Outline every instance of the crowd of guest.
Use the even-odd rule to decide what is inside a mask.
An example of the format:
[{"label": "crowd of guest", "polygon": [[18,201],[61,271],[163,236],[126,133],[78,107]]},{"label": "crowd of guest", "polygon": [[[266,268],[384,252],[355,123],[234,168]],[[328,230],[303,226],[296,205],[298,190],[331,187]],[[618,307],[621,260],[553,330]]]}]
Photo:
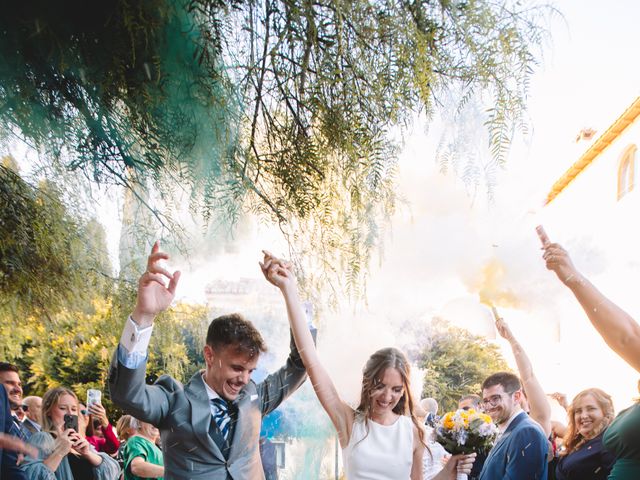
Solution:
[{"label": "crowd of guest", "polygon": [[[22,397],[23,391],[18,366],[0,361],[0,381],[5,387],[1,389],[7,398],[5,412],[10,412],[4,432],[21,441],[13,447],[25,451],[27,455],[3,458],[1,479],[70,480],[91,479],[100,480],[161,479],[163,475],[162,453],[155,443],[159,441],[159,432],[155,427],[138,421],[129,415],[123,415],[119,421],[124,426],[118,436],[109,420],[105,408],[99,403],[92,403],[88,406],[79,401],[75,391],[65,387],[56,387],[45,392],[42,398],[36,396]],[[11,454],[10,449],[4,448],[3,453]]]},{"label": "crowd of guest", "polygon": [[[518,369],[519,378],[512,374],[504,373],[494,374],[484,382],[479,396],[472,393],[460,399],[458,409],[472,408],[486,411],[501,430],[492,449],[477,458],[469,479],[497,480],[505,478],[522,479],[591,480],[631,480],[640,478],[640,400],[616,416],[611,396],[599,388],[593,387],[581,391],[568,403],[565,394],[555,392],[547,395],[535,375],[532,363],[507,324],[494,310],[497,331],[511,346]],[[636,370],[640,372],[640,325],[630,316],[607,298],[575,268],[566,250],[558,244],[551,242],[539,226],[538,233],[543,244],[545,264],[575,296],[591,322],[610,348]],[[566,422],[551,421],[551,398],[566,410]],[[425,455],[423,475],[424,480],[432,479],[435,472],[433,462]],[[531,446],[541,445],[540,438],[547,440],[548,451],[532,451]],[[530,424],[529,433],[524,435],[520,426],[524,420]],[[538,429],[537,442],[530,434]]]},{"label": "crowd of guest", "polygon": [[[83,404],[72,389],[60,385],[39,396],[24,397],[18,366],[0,361],[0,466],[1,478],[47,480],[99,480],[184,478],[187,453],[195,452],[189,459],[192,478],[259,479],[267,475],[257,464],[260,452],[258,436],[260,420],[301,385],[307,372],[321,404],[335,426],[343,453],[347,480],[394,477],[398,471],[402,480],[448,480],[465,473],[472,480],[636,480],[640,478],[640,401],[616,415],[612,399],[606,392],[592,386],[578,393],[569,403],[562,393],[547,394],[534,373],[535,366],[503,318],[494,309],[496,330],[511,346],[518,372],[495,372],[487,376],[478,391],[470,391],[459,400],[458,409],[486,413],[487,423],[497,426],[497,437],[491,448],[470,454],[450,455],[434,436],[439,420],[437,399],[412,400],[409,364],[403,353],[395,348],[381,349],[373,353],[363,371],[361,403],[356,409],[341,400],[315,349],[314,329],[309,329],[299,300],[291,264],[266,253],[261,267],[266,279],[283,292],[292,332],[291,352],[286,366],[257,385],[249,378],[265,345],[252,324],[238,315],[227,315],[211,321],[204,350],[207,367],[183,387],[168,376],[152,386],[144,384],[145,357],[154,317],[171,304],[180,274],[160,267],[159,261],[169,259],[155,244],[140,282],[136,307],[127,322],[110,371],[110,389],[113,400],[128,413],[119,418],[114,429],[102,402],[89,399]],[[596,289],[574,266],[566,250],[551,241],[539,230],[545,264],[571,292],[586,312],[586,316],[610,348],[640,373],[640,324]],[[566,409],[566,422],[551,420],[551,397]],[[181,439],[162,452],[159,425],[168,440]],[[231,461],[232,446],[244,456]],[[199,434],[202,447],[194,446]],[[278,476],[269,469],[269,479]]]}]

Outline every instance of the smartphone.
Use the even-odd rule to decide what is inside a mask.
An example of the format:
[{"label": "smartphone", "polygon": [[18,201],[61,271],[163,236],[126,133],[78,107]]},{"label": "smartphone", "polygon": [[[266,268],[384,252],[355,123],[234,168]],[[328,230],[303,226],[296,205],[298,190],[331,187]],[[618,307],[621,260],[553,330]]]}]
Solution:
[{"label": "smartphone", "polygon": [[64,416],[64,430],[72,429],[77,432],[78,432],[78,415],[66,414]]},{"label": "smartphone", "polygon": [[101,404],[101,391],[96,389],[88,389],[87,392],[87,401],[86,403],[87,409],[93,404]]}]

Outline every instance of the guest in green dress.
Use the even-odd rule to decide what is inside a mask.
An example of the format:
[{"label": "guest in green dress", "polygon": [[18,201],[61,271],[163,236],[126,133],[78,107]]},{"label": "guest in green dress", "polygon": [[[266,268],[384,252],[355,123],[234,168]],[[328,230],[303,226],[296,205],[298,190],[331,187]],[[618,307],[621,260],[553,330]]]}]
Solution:
[{"label": "guest in green dress", "polygon": [[[608,480],[623,480],[640,479],[640,401],[633,406],[621,412],[610,426],[605,433],[603,440],[605,448],[614,454],[617,458]],[[640,381],[638,386],[640,392]]]},{"label": "guest in green dress", "polygon": [[162,452],[155,444],[159,437],[159,430],[151,424],[141,421],[129,415],[125,415],[118,421],[118,429],[119,435],[122,431],[122,437],[127,438],[126,443],[122,449],[122,454],[125,480],[133,480],[148,479],[161,480],[164,474],[163,457]]}]

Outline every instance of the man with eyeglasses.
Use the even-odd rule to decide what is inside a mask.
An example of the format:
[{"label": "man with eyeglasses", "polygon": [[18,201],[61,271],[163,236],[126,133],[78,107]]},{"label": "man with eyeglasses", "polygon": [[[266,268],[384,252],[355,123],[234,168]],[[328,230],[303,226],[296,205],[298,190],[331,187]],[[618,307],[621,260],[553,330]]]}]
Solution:
[{"label": "man with eyeglasses", "polygon": [[480,475],[480,480],[547,480],[547,463],[548,447],[547,440],[540,426],[525,413],[520,406],[520,402],[522,394],[522,386],[518,377],[512,373],[500,372],[490,376],[482,384],[482,402],[485,411],[497,425],[500,431],[497,441],[488,456]]}]

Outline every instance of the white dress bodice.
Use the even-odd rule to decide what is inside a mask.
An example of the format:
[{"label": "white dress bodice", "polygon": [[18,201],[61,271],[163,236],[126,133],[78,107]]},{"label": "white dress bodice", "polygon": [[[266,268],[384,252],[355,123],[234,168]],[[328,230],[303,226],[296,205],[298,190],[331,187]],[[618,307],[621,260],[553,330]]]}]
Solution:
[{"label": "white dress bodice", "polygon": [[346,480],[406,480],[410,478],[413,459],[413,424],[409,416],[400,416],[392,425],[382,425],[370,420],[363,421],[358,419],[354,422],[348,446],[343,451],[343,460]]}]

